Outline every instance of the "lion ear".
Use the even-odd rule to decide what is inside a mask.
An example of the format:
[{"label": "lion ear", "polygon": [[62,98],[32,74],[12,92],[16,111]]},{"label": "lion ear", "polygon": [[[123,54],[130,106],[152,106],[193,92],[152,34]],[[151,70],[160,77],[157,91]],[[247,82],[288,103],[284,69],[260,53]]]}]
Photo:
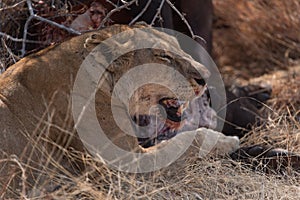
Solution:
[{"label": "lion ear", "polygon": [[146,28],[151,27],[149,24],[144,21],[139,21],[132,25],[133,28]]},{"label": "lion ear", "polygon": [[107,33],[100,33],[102,34],[95,32],[97,33],[93,33],[85,40],[84,47],[86,49],[90,52],[98,45],[103,41],[111,36]]},{"label": "lion ear", "polygon": [[97,32],[93,33],[85,40],[84,47],[90,52],[98,46],[99,46],[104,53],[107,53],[119,55],[123,55],[124,53],[128,47],[133,46],[132,41],[127,38],[129,38],[133,37],[133,32],[131,31],[126,31],[126,34],[122,35],[116,34],[115,35],[109,32],[100,32],[102,33]]}]

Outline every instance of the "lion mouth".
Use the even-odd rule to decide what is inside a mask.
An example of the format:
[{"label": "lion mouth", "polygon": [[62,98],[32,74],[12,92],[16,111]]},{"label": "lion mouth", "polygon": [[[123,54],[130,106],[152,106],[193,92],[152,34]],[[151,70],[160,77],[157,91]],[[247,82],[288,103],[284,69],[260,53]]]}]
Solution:
[{"label": "lion mouth", "polygon": [[[148,133],[142,135],[145,137],[139,137],[138,135],[138,141],[140,145],[146,148],[152,146],[153,146],[163,141],[171,139],[173,137],[178,134],[181,128],[183,123],[182,124],[183,121],[180,116],[172,116],[167,114],[167,118],[165,118],[159,113],[156,115],[140,115],[133,117],[133,121],[139,126],[147,129],[143,129]],[[171,120],[176,118],[176,121]],[[141,132],[141,129],[136,130]]]},{"label": "lion mouth", "polygon": [[166,97],[162,98],[158,101],[158,108],[156,114],[142,115],[134,115],[132,119],[136,125],[136,130],[138,141],[141,146],[145,148],[150,147],[162,142],[170,139],[182,132],[187,131],[194,130],[201,127],[210,128],[216,128],[216,113],[209,105],[209,95],[206,89],[205,92],[190,101],[180,101],[179,99]]}]

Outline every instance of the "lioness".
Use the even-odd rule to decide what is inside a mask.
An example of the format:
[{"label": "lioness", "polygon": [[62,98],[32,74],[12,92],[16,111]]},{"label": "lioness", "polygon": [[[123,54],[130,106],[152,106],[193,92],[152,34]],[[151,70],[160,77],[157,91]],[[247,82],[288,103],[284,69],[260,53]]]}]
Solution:
[{"label": "lioness", "polygon": [[[69,147],[83,152],[85,147],[78,136],[75,128],[77,124],[73,121],[71,95],[75,80],[78,81],[78,70],[86,70],[80,66],[89,55],[91,65],[99,63],[101,69],[101,64],[106,58],[104,54],[100,55],[98,51],[92,50],[103,41],[115,35],[125,31],[132,36],[128,41],[115,41],[114,46],[105,46],[107,52],[114,54],[122,47],[129,47],[134,44],[134,32],[139,28],[147,29],[147,27],[136,25],[131,27],[124,25],[115,25],[96,32],[91,32],[71,39],[61,44],[48,48],[21,60],[0,76],[0,154],[1,158],[0,171],[0,184],[3,189],[0,193],[3,197],[3,191],[10,187],[13,193],[19,193],[15,190],[20,184],[19,176],[25,182],[35,183],[40,179],[32,179],[40,176],[42,168],[50,168],[52,159],[60,162],[63,166],[71,168],[63,155]],[[174,148],[187,138],[195,137],[195,141],[187,150],[185,155],[199,153],[204,156],[203,152],[199,152],[199,147],[205,139],[210,142],[205,144],[222,154],[232,152],[238,148],[239,142],[236,137],[227,137],[220,133],[203,128],[182,133],[167,141],[147,149],[141,147],[133,134],[127,135],[116,123],[111,109],[113,105],[122,110],[124,120],[130,117],[124,105],[129,102],[129,110],[138,111],[136,107],[139,103],[120,98],[116,102],[112,98],[116,84],[121,80],[122,76],[136,66],[146,63],[154,63],[175,69],[194,85],[194,79],[208,78],[209,73],[204,66],[196,62],[188,55],[181,50],[175,38],[153,29],[152,37],[163,38],[162,47],[172,45],[179,50],[180,56],[175,55],[160,48],[147,48],[129,52],[119,57],[105,69],[99,82],[102,83],[95,94],[95,108],[98,121],[107,138],[119,148],[127,152],[133,152],[145,154],[151,160],[154,155],[169,144],[175,144]],[[145,110],[149,110],[162,97],[175,96],[171,91],[158,85],[156,90],[144,89],[141,96],[148,97],[150,103]],[[169,77],[164,79],[164,84],[174,85],[176,81]],[[126,92],[132,81],[122,85],[120,92]],[[84,90],[78,90],[74,98],[80,98]],[[89,77],[93,77],[93,71],[86,71]],[[160,77],[168,77],[167,74],[161,73]],[[85,106],[83,105],[79,113],[84,112]],[[139,38],[143,40],[151,40],[151,38]],[[91,79],[91,84],[96,80]],[[86,117],[84,121],[90,121]]]}]

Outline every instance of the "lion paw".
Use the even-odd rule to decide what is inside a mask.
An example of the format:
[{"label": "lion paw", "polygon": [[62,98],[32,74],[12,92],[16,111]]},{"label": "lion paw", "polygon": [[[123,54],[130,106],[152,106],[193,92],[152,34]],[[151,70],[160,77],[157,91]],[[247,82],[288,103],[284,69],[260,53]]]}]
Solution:
[{"label": "lion paw", "polygon": [[195,142],[196,142],[199,149],[199,157],[203,157],[208,154],[213,154],[222,155],[229,154],[233,152],[239,148],[239,141],[238,137],[234,136],[226,136],[220,132],[215,131],[210,129],[202,128],[198,128],[200,129],[196,129],[197,133],[195,137]]}]

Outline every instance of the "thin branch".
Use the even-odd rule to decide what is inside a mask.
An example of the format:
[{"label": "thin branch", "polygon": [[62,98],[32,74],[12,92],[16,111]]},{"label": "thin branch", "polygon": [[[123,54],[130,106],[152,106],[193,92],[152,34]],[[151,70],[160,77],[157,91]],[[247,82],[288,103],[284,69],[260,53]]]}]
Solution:
[{"label": "thin branch", "polygon": [[5,7],[0,9],[0,12],[3,11],[11,9],[13,9],[21,4],[26,2],[26,0],[23,0],[19,2],[14,4],[15,5]]},{"label": "thin branch", "polygon": [[40,21],[45,22],[52,25],[64,30],[65,30],[70,33],[73,34],[77,35],[81,35],[81,33],[80,32],[73,29],[57,23],[55,22],[42,17],[35,14],[34,13],[31,0],[27,0],[27,3],[30,15],[29,19],[26,21],[30,21],[31,20],[30,17],[32,17],[32,19],[36,19]]},{"label": "thin branch", "polygon": [[22,57],[25,56],[26,52],[26,40],[28,33],[28,27],[32,19],[36,19],[40,21],[44,22],[57,27],[61,29],[65,30],[70,33],[76,35],[81,35],[81,33],[80,32],[73,29],[57,23],[53,21],[47,19],[39,16],[34,13],[31,0],[26,0],[28,8],[30,15],[26,21],[24,28],[23,37],[22,45],[21,54]]},{"label": "thin branch", "polygon": [[137,2],[139,0],[131,0],[133,1],[127,2],[123,5],[115,8],[110,11],[101,22],[98,28],[96,29],[98,30],[104,26],[104,25],[114,13],[121,11],[123,9],[127,8],[131,5]]},{"label": "thin branch", "polygon": [[37,44],[45,44],[45,42],[38,41],[32,40],[26,40],[24,41],[23,37],[22,39],[13,37],[5,33],[1,32],[0,31],[0,36],[4,38],[2,39],[7,39],[12,41],[15,42],[23,42]]},{"label": "thin branch", "polygon": [[[21,57],[25,56],[26,52],[26,43],[30,42],[31,43],[41,43],[25,39],[28,37],[28,30],[30,22],[34,19],[44,22],[64,30],[72,34],[77,35],[81,35],[81,33],[71,28],[42,17],[35,14],[32,5],[32,1],[30,0],[26,0],[28,8],[30,15],[26,21],[25,25],[24,26],[23,39],[14,38],[5,34],[1,33],[0,34],[4,37],[17,42],[22,42]],[[154,25],[155,20],[161,16],[162,9],[164,4],[167,3],[181,18],[181,19],[187,27],[193,39],[199,38],[201,40],[205,43],[207,42],[201,37],[197,35],[195,35],[190,25],[182,13],[174,6],[170,0],[162,0],[158,9],[150,25]],[[129,9],[129,7],[133,4],[138,2],[138,0],[124,1],[122,1],[123,5],[119,6],[108,0],[105,1],[107,2],[114,6],[115,8],[110,11],[105,17],[100,24],[98,28],[98,30],[104,26],[104,25],[110,18],[113,14],[122,10],[123,9]],[[146,5],[143,9],[129,24],[130,26],[134,23],[145,13],[152,1],[153,0],[148,0],[147,4]],[[18,5],[14,5],[14,7],[16,6]]]},{"label": "thin branch", "polygon": [[156,19],[160,16],[161,19],[161,11],[164,4],[166,0],[162,0],[160,4],[159,8],[158,8],[156,13],[152,20],[151,24],[149,25],[153,26],[155,22]]},{"label": "thin branch", "polygon": [[33,15],[31,15],[26,21],[26,22],[24,26],[23,37],[24,41],[22,42],[21,57],[24,57],[26,53],[26,42],[25,42],[27,38],[28,28],[30,22],[33,18]]},{"label": "thin branch", "polygon": [[34,13],[31,0],[26,0],[29,12],[31,16],[35,14]]},{"label": "thin branch", "polygon": [[130,25],[134,24],[146,11],[150,5],[152,1],[153,0],[148,0],[147,4],[145,6],[141,12],[128,24]]},{"label": "thin branch", "polygon": [[117,5],[111,1],[110,0],[106,0],[106,2],[110,4],[116,8],[119,6]]},{"label": "thin branch", "polygon": [[[16,57],[19,61],[20,58],[13,53],[9,47],[8,47],[3,39],[1,39],[2,46],[4,46],[4,47],[8,53],[10,57],[13,61],[15,64],[17,62]],[[5,67],[1,67],[5,70],[7,69]]]},{"label": "thin branch", "polygon": [[206,41],[201,37],[197,35],[195,35],[190,25],[187,20],[184,16],[173,4],[170,0],[166,0],[166,1],[173,10],[179,15],[181,19],[187,27],[190,33],[192,38],[195,40],[195,39],[199,39],[203,41],[206,45]]},{"label": "thin branch", "polygon": [[67,27],[63,25],[47,19],[39,16],[38,15],[34,15],[34,18],[40,21],[45,22],[52,25],[64,30],[65,30],[70,33],[76,35],[81,35],[81,32],[78,31],[73,29],[74,28]]}]

